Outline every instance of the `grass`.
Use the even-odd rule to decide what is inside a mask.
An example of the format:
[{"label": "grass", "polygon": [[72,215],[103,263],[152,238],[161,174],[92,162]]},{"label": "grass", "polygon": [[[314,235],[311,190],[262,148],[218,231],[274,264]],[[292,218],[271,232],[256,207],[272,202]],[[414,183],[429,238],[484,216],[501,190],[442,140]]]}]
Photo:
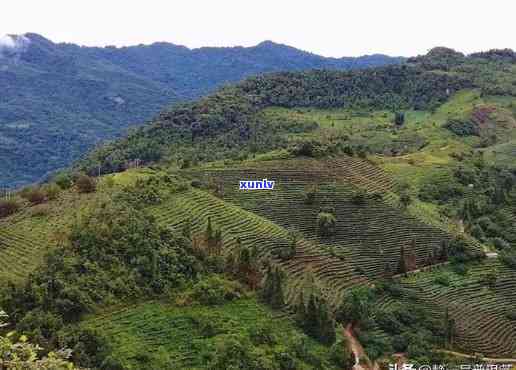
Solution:
[{"label": "grass", "polygon": [[[111,339],[114,350],[114,357],[121,361],[127,369],[163,369],[166,363],[172,369],[201,369],[206,368],[209,356],[216,351],[217,344],[224,336],[235,335],[250,339],[250,333],[258,329],[265,330],[276,339],[274,344],[257,344],[254,349],[265,356],[273,351],[284,351],[293,338],[302,334],[285,313],[276,312],[257,302],[255,298],[243,298],[218,306],[197,306],[179,307],[170,303],[153,301],[98,315],[85,320],[83,326],[100,330]],[[328,367],[333,368],[328,361],[330,349],[307,337],[307,347],[310,352],[325,360]]]}]

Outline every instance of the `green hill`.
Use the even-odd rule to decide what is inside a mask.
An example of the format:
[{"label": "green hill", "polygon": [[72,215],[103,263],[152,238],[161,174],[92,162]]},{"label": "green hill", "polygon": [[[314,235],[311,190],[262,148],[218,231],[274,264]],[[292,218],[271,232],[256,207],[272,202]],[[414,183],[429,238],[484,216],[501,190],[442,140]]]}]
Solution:
[{"label": "green hill", "polygon": [[[12,262],[0,269],[0,306],[9,313],[14,327],[48,348],[71,347],[74,361],[83,366],[105,368],[224,368],[229,361],[239,367],[288,368],[346,368],[355,363],[349,338],[365,348],[358,361],[365,368],[392,363],[400,353],[415,364],[436,363],[459,364],[465,360],[448,355],[451,351],[502,358],[515,358],[514,292],[516,288],[516,174],[510,148],[516,134],[514,61],[508,51],[493,51],[466,57],[442,47],[402,65],[353,72],[321,71],[276,74],[252,78],[194,102],[171,109],[123,139],[101,147],[67,171],[38,188],[26,189],[13,196],[19,210],[0,219],[0,255]],[[239,181],[274,180],[274,189],[239,190]],[[4,201],[0,210],[14,209]]]}]

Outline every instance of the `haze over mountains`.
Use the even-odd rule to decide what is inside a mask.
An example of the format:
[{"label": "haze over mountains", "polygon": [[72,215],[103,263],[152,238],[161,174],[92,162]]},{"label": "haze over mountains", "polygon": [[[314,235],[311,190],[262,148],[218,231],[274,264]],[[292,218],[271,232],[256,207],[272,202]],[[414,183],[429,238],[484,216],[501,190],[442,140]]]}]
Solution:
[{"label": "haze over mountains", "polygon": [[192,49],[164,42],[120,48],[81,47],[73,44],[54,43],[40,35],[31,33],[20,36],[5,36],[0,41],[0,85],[3,89],[0,104],[0,186],[14,187],[39,180],[51,171],[67,165],[79,157],[98,142],[118,136],[131,126],[142,123],[151,118],[168,105],[198,97],[214,90],[220,86],[249,76],[267,72],[318,69],[345,70],[401,63],[403,58],[374,55],[352,58],[327,58],[269,41],[263,42],[253,47],[207,48]]}]

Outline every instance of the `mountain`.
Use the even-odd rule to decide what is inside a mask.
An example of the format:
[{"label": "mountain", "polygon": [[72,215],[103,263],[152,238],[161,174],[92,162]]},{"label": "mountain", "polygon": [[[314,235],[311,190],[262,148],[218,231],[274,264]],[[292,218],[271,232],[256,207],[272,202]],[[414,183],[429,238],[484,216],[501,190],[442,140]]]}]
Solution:
[{"label": "mountain", "polygon": [[23,189],[0,201],[0,284],[0,306],[10,317],[6,332],[16,330],[47,351],[70,348],[72,361],[83,368],[118,369],[212,369],[241,368],[350,369],[358,360],[365,369],[385,367],[400,352],[406,362],[459,364],[480,354],[484,362],[507,363],[516,357],[516,57],[511,50],[492,50],[467,56],[442,46],[399,65],[352,71],[323,70],[273,73],[251,77],[196,100],[172,106],[125,137],[96,148],[82,160],[45,183]]},{"label": "mountain", "polygon": [[0,105],[0,186],[16,186],[36,181],[55,169],[65,166],[79,157],[98,142],[116,137],[131,127],[152,118],[165,106],[204,95],[225,84],[243,79],[247,76],[276,71],[319,69],[352,69],[399,63],[403,60],[378,54],[356,58],[326,58],[269,41],[263,42],[253,47],[207,48],[192,49],[164,42],[119,48],[113,47],[83,47],[73,44],[55,43],[39,35],[29,33],[21,36],[8,36],[0,39],[0,85],[3,89]]}]

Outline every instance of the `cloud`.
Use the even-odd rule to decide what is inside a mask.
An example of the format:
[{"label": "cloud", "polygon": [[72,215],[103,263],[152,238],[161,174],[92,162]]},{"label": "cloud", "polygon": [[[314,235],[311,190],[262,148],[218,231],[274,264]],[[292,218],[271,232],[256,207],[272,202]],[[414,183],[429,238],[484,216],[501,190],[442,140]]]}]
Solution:
[{"label": "cloud", "polygon": [[0,37],[0,55],[7,53],[13,54],[19,53],[24,51],[30,43],[30,39],[23,35],[5,35]]}]

